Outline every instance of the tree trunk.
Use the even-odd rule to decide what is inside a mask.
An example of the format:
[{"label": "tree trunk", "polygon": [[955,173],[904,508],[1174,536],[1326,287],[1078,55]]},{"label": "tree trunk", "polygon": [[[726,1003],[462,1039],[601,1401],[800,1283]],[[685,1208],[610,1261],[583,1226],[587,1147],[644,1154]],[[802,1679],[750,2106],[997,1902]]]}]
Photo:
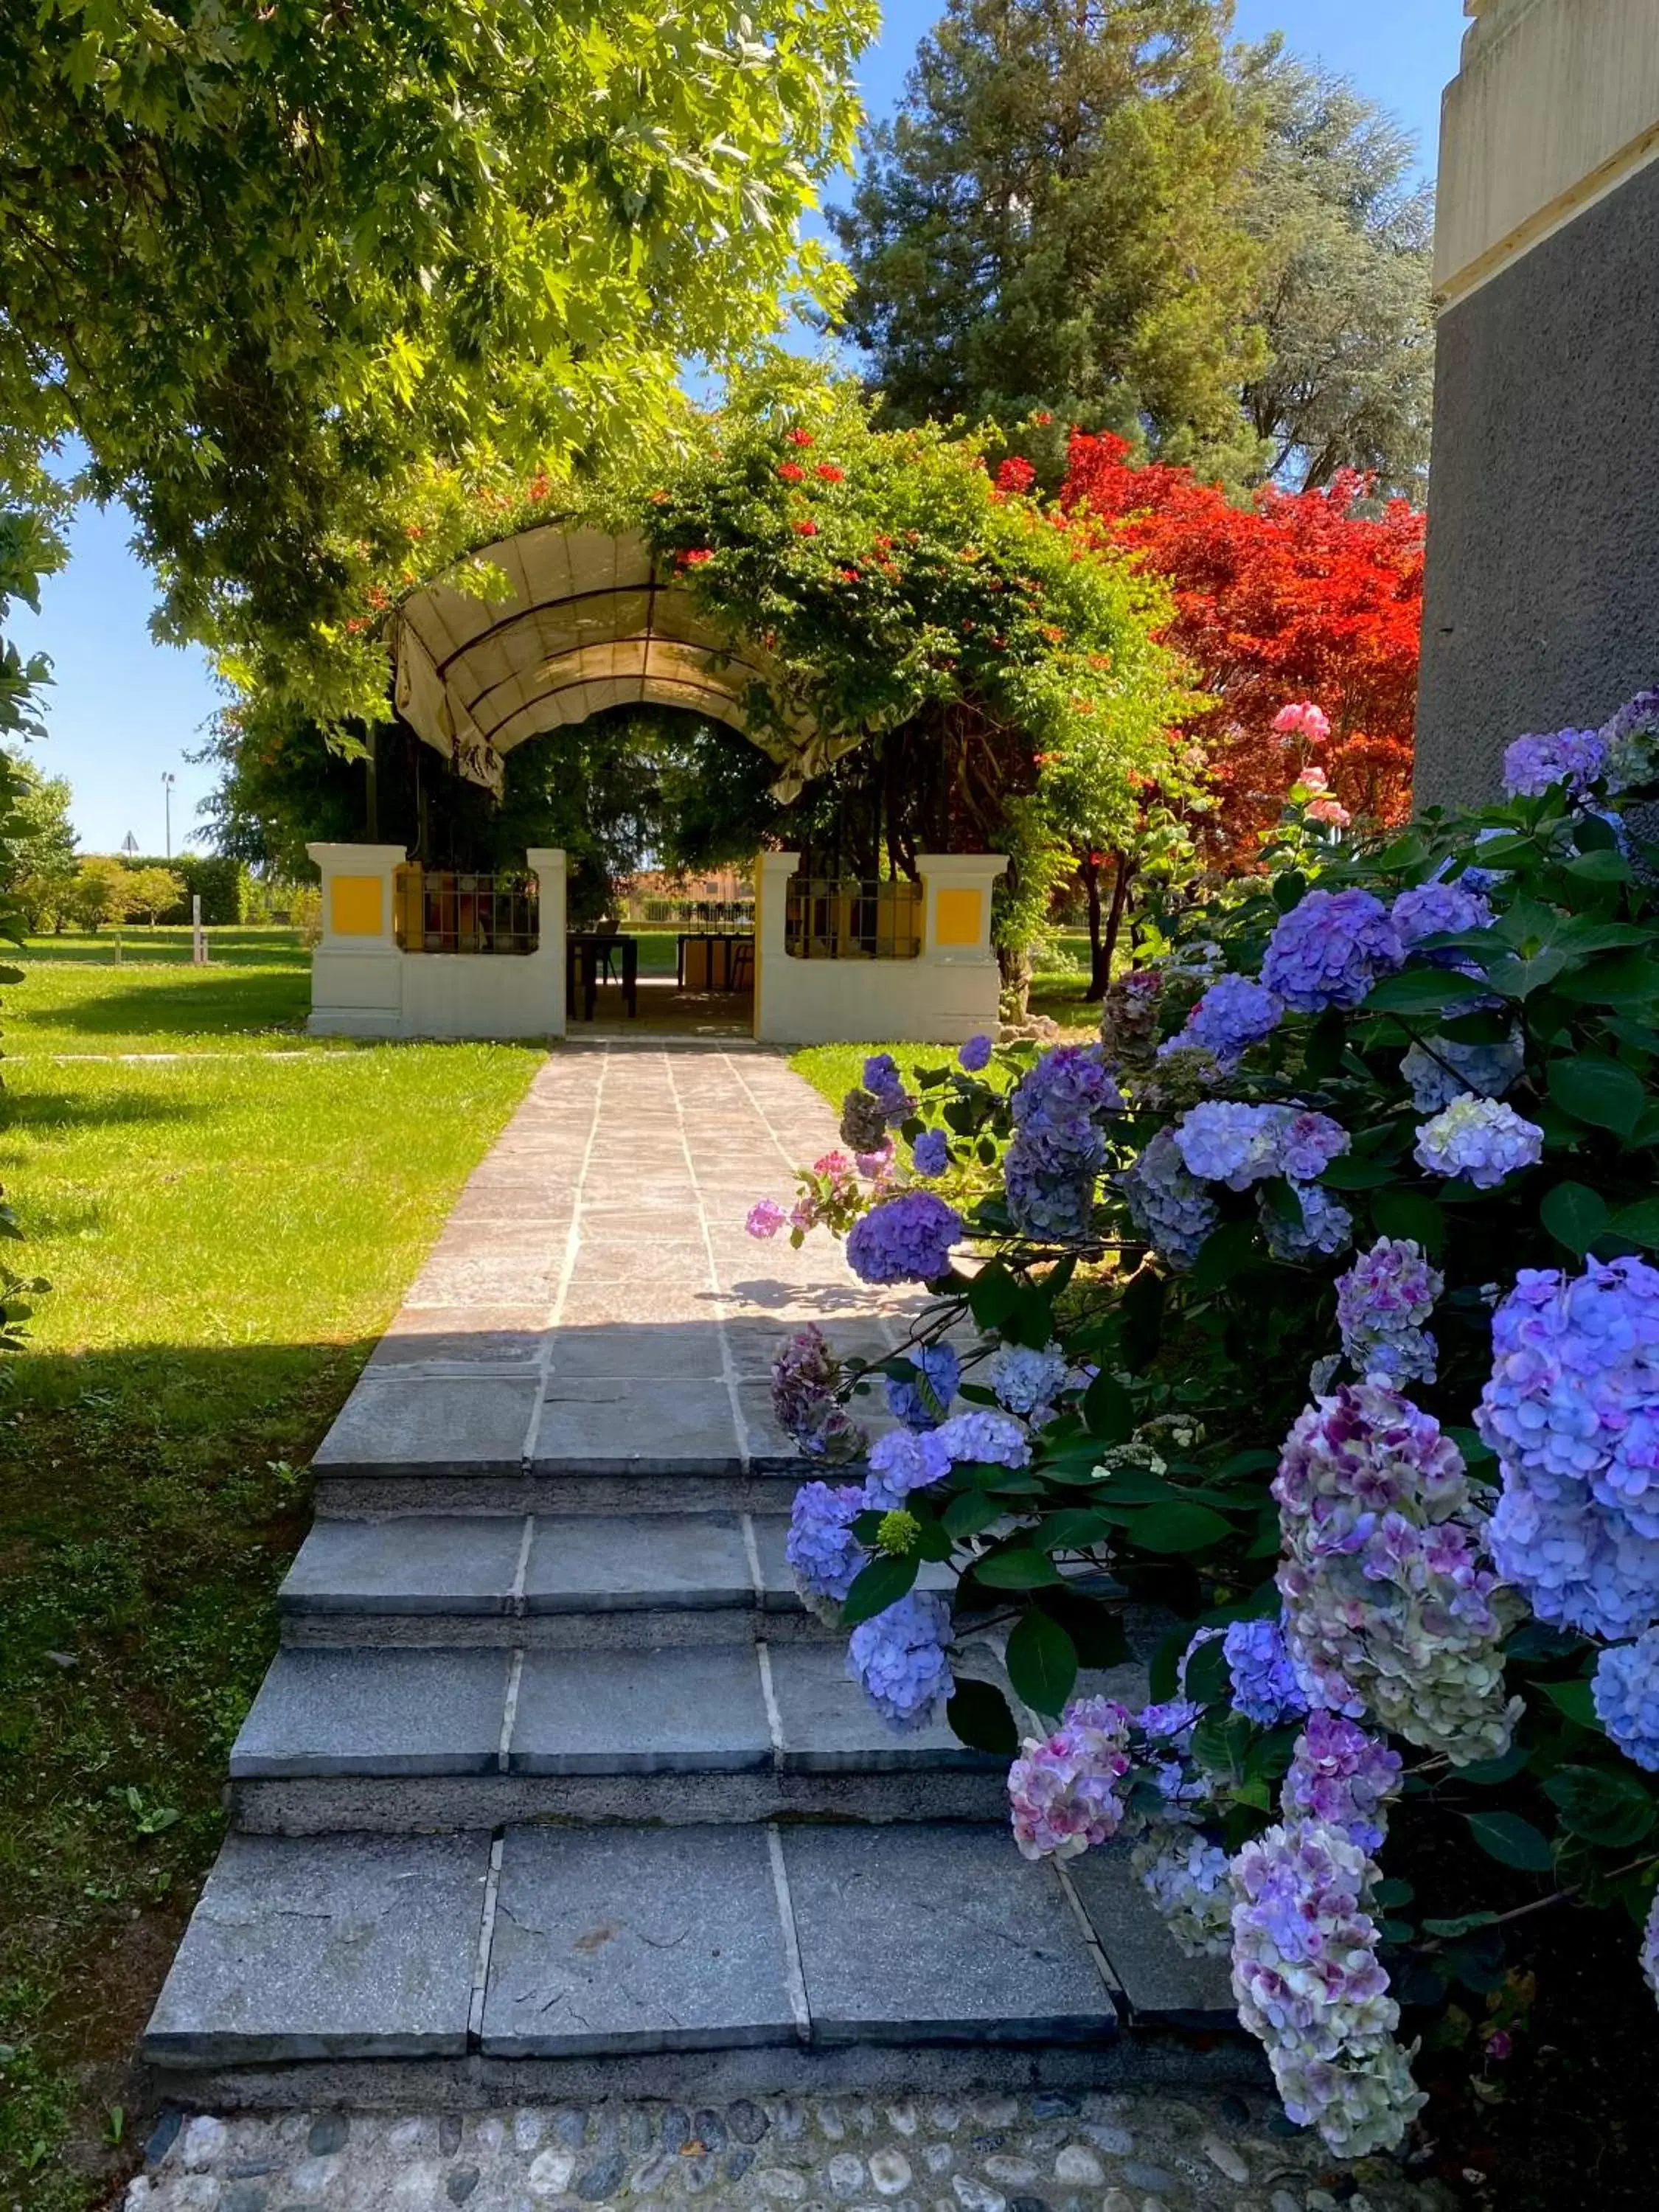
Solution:
[{"label": "tree trunk", "polygon": [[1126,856],[1121,853],[1115,855],[1114,884],[1111,902],[1096,968],[1100,984],[1097,994],[1091,986],[1091,996],[1103,997],[1110,984],[1112,966],[1131,902],[1130,893],[1132,869]]},{"label": "tree trunk", "polygon": [[1081,872],[1085,895],[1090,956],[1090,982],[1085,997],[1087,1003],[1102,1000],[1109,984],[1110,957],[1103,946],[1099,861],[1092,854],[1083,861]]},{"label": "tree trunk", "polygon": [[1032,975],[1032,969],[1029,948],[1002,945],[996,949],[1004,993],[1012,999],[1012,1018],[1024,1021],[1029,1011],[1029,995]]}]

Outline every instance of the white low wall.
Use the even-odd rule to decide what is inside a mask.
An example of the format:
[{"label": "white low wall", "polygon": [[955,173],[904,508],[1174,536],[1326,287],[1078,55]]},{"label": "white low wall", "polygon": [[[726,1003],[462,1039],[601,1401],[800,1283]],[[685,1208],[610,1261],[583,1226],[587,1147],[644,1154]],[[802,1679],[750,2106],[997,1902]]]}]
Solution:
[{"label": "white low wall", "polygon": [[538,848],[526,856],[539,885],[539,940],[532,954],[442,954],[400,951],[394,932],[393,878],[407,857],[402,847],[318,843],[307,847],[322,872],[322,938],[313,954],[312,1008],[307,1028],[311,1035],[391,1038],[501,1039],[563,1035],[565,1028],[565,933],[566,857],[562,851]]},{"label": "white low wall", "polygon": [[925,890],[921,954],[908,959],[793,958],[786,948],[787,884],[799,868],[799,855],[777,852],[763,855],[757,873],[756,1036],[764,1042],[788,1044],[896,1040],[949,1044],[996,1030],[1001,977],[990,939],[991,889],[1008,864],[1001,854],[919,855],[917,866]]}]

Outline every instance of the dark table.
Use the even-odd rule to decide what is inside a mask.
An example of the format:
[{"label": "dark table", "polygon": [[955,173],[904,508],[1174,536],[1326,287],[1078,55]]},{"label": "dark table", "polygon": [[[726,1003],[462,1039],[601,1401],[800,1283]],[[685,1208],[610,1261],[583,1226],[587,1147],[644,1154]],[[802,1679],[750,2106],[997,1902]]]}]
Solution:
[{"label": "dark table", "polygon": [[687,932],[678,934],[677,985],[684,990],[730,993],[753,986],[753,936],[734,932]]},{"label": "dark table", "polygon": [[583,1001],[583,1019],[594,1020],[600,971],[613,973],[611,963],[619,950],[622,957],[622,988],[628,1016],[637,1018],[638,939],[632,934],[585,932],[568,934],[566,945],[566,981],[568,1006],[574,1014],[579,983]]}]

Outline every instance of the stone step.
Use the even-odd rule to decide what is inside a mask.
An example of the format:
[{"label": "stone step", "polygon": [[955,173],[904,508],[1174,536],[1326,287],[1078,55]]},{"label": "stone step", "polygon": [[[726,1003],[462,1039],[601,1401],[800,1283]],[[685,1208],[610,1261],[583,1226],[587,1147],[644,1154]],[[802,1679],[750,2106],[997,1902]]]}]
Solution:
[{"label": "stone step", "polygon": [[319,1520],[386,1520],[425,1516],[643,1516],[748,1512],[787,1517],[795,1491],[811,1471],[798,1456],[786,1469],[720,1473],[688,1463],[678,1472],[546,1474],[524,1470],[467,1471],[439,1463],[422,1471],[378,1474],[349,1471],[335,1474],[319,1464],[314,1477],[314,1509]]},{"label": "stone step", "polygon": [[[641,1649],[663,1644],[821,1639],[833,1634],[800,1604],[786,1558],[787,1518],[714,1511],[702,1515],[497,1516],[409,1516],[375,1520],[325,1520],[313,1526],[278,1595],[283,1642],[290,1645],[521,1645],[526,1648]],[[949,1571],[931,1565],[922,1571],[926,1586],[948,1586]]]},{"label": "stone step", "polygon": [[1107,2059],[1119,2021],[1099,1936],[1054,1868],[1026,1866],[1000,1824],[969,1826],[566,1829],[511,1826],[503,1834],[384,1838],[347,1832],[301,1839],[230,1835],[208,1882],[145,2034],[144,2055],[159,2068],[234,2075],[317,2063],[440,2062],[445,2080],[501,2087],[532,2062],[550,2084],[624,2087],[641,2062],[699,2053],[698,2081],[784,2087],[811,2081],[818,2061],[832,2080],[858,2079],[858,2052],[879,2080],[884,2051],[902,2053],[913,2087],[950,2074],[926,2053],[976,2053],[979,2078],[997,2078],[995,2054],[1046,2051]]},{"label": "stone step", "polygon": [[963,1747],[944,1723],[902,1736],[890,1730],[847,1673],[841,1640],[658,1646],[641,1650],[287,1648],[279,1651],[233,1748],[229,1767],[239,1821],[252,1828],[427,1826],[492,1826],[511,1819],[756,1820],[775,1814],[908,1820],[978,1816],[1000,1810],[1001,1763]]}]

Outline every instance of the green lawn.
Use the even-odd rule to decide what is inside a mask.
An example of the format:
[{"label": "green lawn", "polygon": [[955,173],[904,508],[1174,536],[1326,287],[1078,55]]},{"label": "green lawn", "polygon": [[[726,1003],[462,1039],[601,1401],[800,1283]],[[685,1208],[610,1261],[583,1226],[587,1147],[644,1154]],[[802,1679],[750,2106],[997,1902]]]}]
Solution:
[{"label": "green lawn", "polygon": [[[21,957],[107,966],[157,963],[189,966],[191,957],[191,930],[185,925],[147,926],[128,922],[118,932],[107,927],[95,933],[67,933],[30,939]],[[207,933],[210,965],[283,965],[308,970],[309,955],[295,930],[283,925],[252,925],[209,928]]]},{"label": "green lawn", "polygon": [[[73,2212],[105,2202],[132,2097],[125,2066],[199,1880],[218,1844],[225,1752],[274,1645],[273,1591],[309,1516],[304,1467],[468,1174],[521,1096],[541,1055],[517,1045],[305,1047],[293,1032],[307,988],[304,970],[264,961],[234,974],[39,963],[3,1000],[9,1042],[0,1173],[27,1238],[9,1257],[53,1284],[37,1304],[31,1347],[0,1371],[0,2203]],[[153,1062],[58,1054],[177,1054]]]}]

